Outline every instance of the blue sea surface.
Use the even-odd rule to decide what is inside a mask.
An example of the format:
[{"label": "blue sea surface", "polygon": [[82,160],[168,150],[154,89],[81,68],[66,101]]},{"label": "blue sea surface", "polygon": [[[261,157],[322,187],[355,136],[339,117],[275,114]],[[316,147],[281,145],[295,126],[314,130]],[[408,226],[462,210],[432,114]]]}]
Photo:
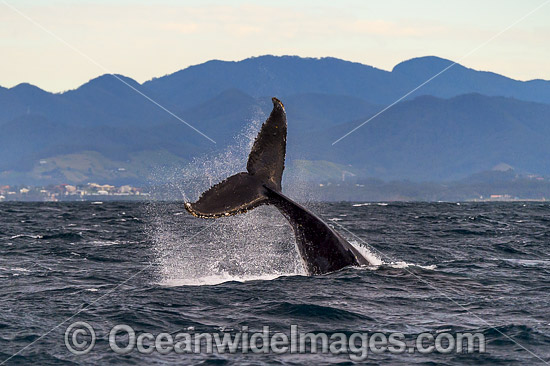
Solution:
[{"label": "blue sea surface", "polygon": [[[75,203],[0,203],[0,365],[145,365],[176,364],[253,365],[344,365],[358,363],[373,365],[542,365],[550,363],[550,204],[534,202],[492,203],[393,203],[383,204],[323,203],[311,207],[332,226],[366,253],[374,265],[362,268],[349,268],[323,276],[309,277],[303,273],[290,227],[272,207],[263,207],[244,215],[216,220],[203,220],[189,216],[180,203],[102,203],[79,202]],[[129,325],[138,334],[217,333],[258,332],[268,325],[270,334],[278,331],[289,335],[292,324],[302,332],[327,333],[402,333],[409,347],[420,333],[481,333],[485,338],[485,352],[420,353],[416,352],[369,354],[365,361],[353,361],[348,354],[298,353],[207,353],[143,353],[136,350],[121,356],[109,346],[109,331],[117,324]],[[96,332],[95,347],[85,355],[71,354],[65,343],[66,328],[76,322],[87,322]]]}]

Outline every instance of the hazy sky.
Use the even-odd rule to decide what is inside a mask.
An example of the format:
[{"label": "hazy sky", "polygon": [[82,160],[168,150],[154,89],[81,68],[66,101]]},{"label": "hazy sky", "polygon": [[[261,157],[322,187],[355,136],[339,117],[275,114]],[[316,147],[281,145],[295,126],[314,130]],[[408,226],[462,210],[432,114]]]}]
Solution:
[{"label": "hazy sky", "polygon": [[[258,1],[166,0],[145,1],[134,0],[0,0],[0,86],[11,87],[22,82],[29,82],[49,91],[61,91],[75,88],[92,78],[107,72],[124,74],[140,82],[212,59],[235,60],[266,54],[316,57],[331,56],[362,63],[388,70],[401,61],[420,56],[435,55],[456,61],[545,1],[541,0],[468,0],[452,1],[430,0],[362,0],[316,1],[296,0]],[[478,51],[460,62],[467,67],[492,71],[523,80],[538,78],[550,79],[550,2],[542,8]],[[91,61],[8,7],[6,3],[14,7],[95,61]]]}]

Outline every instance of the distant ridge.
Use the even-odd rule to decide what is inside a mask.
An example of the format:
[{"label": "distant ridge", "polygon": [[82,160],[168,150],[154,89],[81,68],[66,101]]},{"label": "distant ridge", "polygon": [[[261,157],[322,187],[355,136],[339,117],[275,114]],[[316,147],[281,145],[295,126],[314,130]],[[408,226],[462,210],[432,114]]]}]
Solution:
[{"label": "distant ridge", "polygon": [[[212,97],[217,88],[237,88],[255,97],[265,96],[274,93],[281,95],[315,92],[359,97],[376,104],[390,104],[454,62],[433,56],[416,58],[397,64],[391,72],[378,69],[370,66],[329,57],[317,59],[292,56],[261,56],[237,62],[211,61],[182,70],[144,83],[144,88],[154,93],[170,103],[183,100],[193,103],[198,99]],[[478,71],[457,64],[410,96],[432,95],[446,98],[462,94],[475,92],[491,96],[507,96],[522,100],[550,103],[550,81],[537,80],[524,82],[511,79],[504,76],[488,72]],[[180,88],[184,85],[194,85],[193,92]]]},{"label": "distant ridge", "polygon": [[[459,179],[504,162],[520,172],[550,175],[550,82],[541,80],[522,82],[493,73],[473,70],[457,64],[430,83],[347,138],[343,144],[330,147],[332,142],[438,72],[451,65],[453,61],[431,56],[407,60],[386,71],[365,65],[333,58],[302,58],[295,56],[262,56],[235,62],[209,61],[141,84],[122,75],[101,75],[73,90],[55,95],[25,82],[9,89],[0,88],[0,183],[76,183],[88,180],[108,181],[113,183],[146,182],[151,171],[165,164],[179,166],[199,155],[234,143],[233,137],[253,121],[262,120],[269,111],[269,96],[278,96],[284,101],[289,117],[289,165],[293,158],[344,167],[357,176],[387,179],[436,180]],[[215,146],[211,143],[122,83],[117,77],[154,99],[220,143]],[[319,164],[300,163],[302,167],[315,166],[315,174],[323,171]]]},{"label": "distant ridge", "polygon": [[[390,71],[381,70],[371,66],[330,57],[318,58],[303,58],[296,56],[279,56],[265,55],[237,61],[212,60],[201,64],[190,66],[182,70],[147,81],[141,85],[133,79],[120,75],[116,75],[129,84],[145,92],[150,92],[166,101],[175,100],[180,93],[195,94],[192,101],[183,102],[187,104],[203,102],[224,90],[233,88],[241,90],[254,97],[265,96],[267,92],[285,94],[293,94],[307,92],[356,96],[377,104],[390,104],[405,90],[410,90],[454,63],[451,68],[410,97],[425,95],[449,97],[472,92],[493,96],[507,96],[522,100],[550,103],[550,81],[542,80],[519,81],[491,72],[467,68],[450,60],[434,56],[428,56],[409,59],[398,64]],[[118,89],[117,82],[123,85],[111,75],[106,74],[97,77],[75,89],[58,94],[62,95],[83,92],[91,88]],[[0,91],[14,92],[29,87],[31,84],[23,83],[9,89],[0,87]],[[41,88],[33,87],[43,92]]]}]

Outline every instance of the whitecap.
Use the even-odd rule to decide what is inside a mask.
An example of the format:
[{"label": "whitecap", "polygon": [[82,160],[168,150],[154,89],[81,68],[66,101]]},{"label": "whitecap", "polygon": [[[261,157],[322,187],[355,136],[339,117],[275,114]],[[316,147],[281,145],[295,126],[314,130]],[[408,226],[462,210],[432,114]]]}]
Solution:
[{"label": "whitecap", "polygon": [[369,206],[373,205],[382,206],[387,206],[390,204],[382,202],[378,203],[374,203],[370,202],[372,203],[364,203],[354,204],[351,206],[356,207]]},{"label": "whitecap", "polygon": [[387,263],[388,266],[392,268],[399,269],[403,269],[411,267],[416,267],[428,270],[434,270],[438,267],[435,265],[422,265],[411,263],[410,263],[403,261],[396,261],[398,262],[393,262]]},{"label": "whitecap", "polygon": [[218,285],[227,282],[239,282],[243,283],[245,282],[262,280],[265,281],[273,280],[282,276],[295,276],[295,273],[280,273],[257,275],[239,275],[237,276],[222,272],[222,273],[206,276],[194,278],[180,278],[182,279],[175,278],[163,280],[158,284],[168,287],[191,286]]},{"label": "whitecap", "polygon": [[96,246],[108,246],[121,244],[121,242],[116,240],[114,241],[91,241],[90,244],[92,244]]},{"label": "whitecap", "polygon": [[19,235],[15,235],[11,237],[9,238],[11,239],[24,238],[41,239],[44,237],[41,235],[34,235],[18,234]]},{"label": "whitecap", "polygon": [[14,271],[27,273],[31,271],[30,270],[25,268],[19,267],[13,267],[12,270]]}]

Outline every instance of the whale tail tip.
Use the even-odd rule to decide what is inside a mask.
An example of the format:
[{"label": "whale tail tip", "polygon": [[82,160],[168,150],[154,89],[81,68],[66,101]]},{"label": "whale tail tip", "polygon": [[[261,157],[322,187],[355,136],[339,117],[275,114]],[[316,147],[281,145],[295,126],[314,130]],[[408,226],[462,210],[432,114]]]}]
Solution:
[{"label": "whale tail tip", "polygon": [[286,112],[283,104],[278,98],[272,98],[273,108],[271,114],[262,126],[256,138],[248,158],[247,167],[247,172],[238,173],[213,186],[202,194],[198,201],[191,203],[185,203],[186,210],[194,216],[204,218],[215,218],[243,213],[261,205],[270,203],[265,187],[276,191],[280,191],[286,151],[286,137],[287,131]]}]

